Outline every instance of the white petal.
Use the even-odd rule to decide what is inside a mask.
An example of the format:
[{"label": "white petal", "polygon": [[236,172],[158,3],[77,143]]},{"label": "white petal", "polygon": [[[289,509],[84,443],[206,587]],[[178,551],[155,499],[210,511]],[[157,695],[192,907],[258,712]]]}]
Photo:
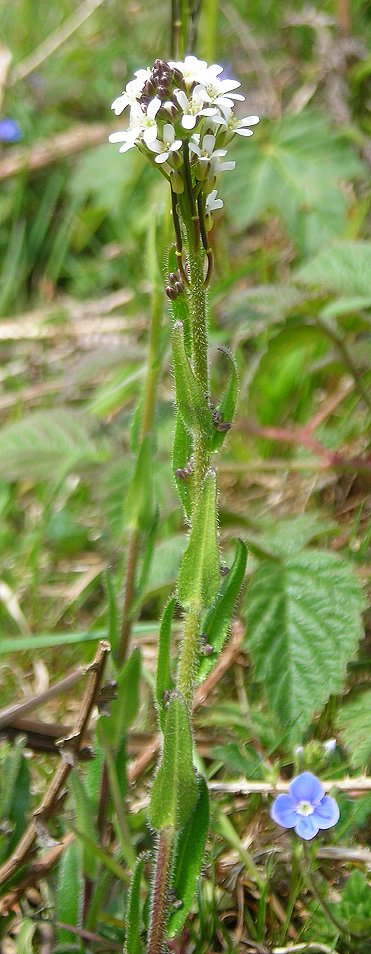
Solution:
[{"label": "white petal", "polygon": [[170,144],[174,142],[175,135],[174,126],[169,123],[165,123],[163,129],[163,140],[166,142]]},{"label": "white petal", "polygon": [[189,103],[187,98],[183,90],[175,90],[175,96],[182,110],[185,111],[189,108]]},{"label": "white petal", "polygon": [[228,96],[231,100],[240,101],[245,101],[245,97],[243,95],[235,93],[231,92],[233,93],[228,94]]},{"label": "white petal", "polygon": [[149,149],[154,152],[158,153],[162,153],[161,152],[163,148],[163,143],[156,139],[154,141],[149,144]]},{"label": "white petal", "polygon": [[129,103],[128,97],[124,94],[115,99],[112,104],[111,109],[114,110],[116,115],[120,115],[124,110]]},{"label": "white petal", "polygon": [[199,157],[201,155],[201,151],[198,145],[191,140],[189,143],[189,151],[195,154]]},{"label": "white petal", "polygon": [[115,143],[124,142],[128,139],[126,138],[131,138],[133,137],[129,137],[128,133],[125,129],[125,131],[120,131],[112,133],[109,137],[109,142],[111,143]]},{"label": "white petal", "polygon": [[213,204],[213,210],[219,209],[223,207],[223,201],[220,199],[216,199]]},{"label": "white petal", "polygon": [[211,108],[206,108],[199,111],[198,115],[207,116],[212,116],[216,115],[217,111],[216,108],[213,108],[209,107]]},{"label": "white petal", "polygon": [[239,119],[237,124],[238,128],[245,126],[250,126],[259,123],[259,117],[254,115],[253,116],[249,116],[240,120]]},{"label": "white petal", "polygon": [[169,148],[169,152],[177,151],[178,150],[182,147],[182,141],[180,140],[175,140]]},{"label": "white petal", "polygon": [[204,150],[210,154],[211,154],[214,148],[216,139],[214,135],[210,134],[206,134],[203,139],[203,141],[202,145]]},{"label": "white petal", "polygon": [[155,123],[143,130],[143,140],[149,148],[151,144],[155,141],[157,137],[157,127]]},{"label": "white petal", "polygon": [[167,161],[167,160],[169,156],[169,152],[165,152],[161,154],[156,156],[155,161],[156,163],[161,164]]},{"label": "white petal", "polygon": [[192,129],[196,126],[197,117],[196,115],[186,114],[182,117],[181,125],[182,123],[183,128],[188,129]]},{"label": "white petal", "polygon": [[131,141],[128,141],[122,145],[119,151],[120,153],[124,153],[129,150],[135,146],[135,141],[133,140],[129,140]]},{"label": "white petal", "polygon": [[161,106],[161,100],[157,97],[153,98],[148,105],[147,110],[147,117],[152,120],[156,118],[155,117],[157,113]]},{"label": "white petal", "polygon": [[219,87],[221,93],[227,93],[240,87],[241,83],[237,81],[233,80],[229,80],[225,79],[226,80],[219,80]]},{"label": "white petal", "polygon": [[245,128],[236,128],[232,131],[239,135],[243,136],[248,137],[253,135],[253,131],[249,129]]},{"label": "white petal", "polygon": [[220,163],[219,170],[217,170],[221,172],[224,171],[230,171],[235,169],[235,165],[236,165],[235,161],[226,161],[228,162]]}]

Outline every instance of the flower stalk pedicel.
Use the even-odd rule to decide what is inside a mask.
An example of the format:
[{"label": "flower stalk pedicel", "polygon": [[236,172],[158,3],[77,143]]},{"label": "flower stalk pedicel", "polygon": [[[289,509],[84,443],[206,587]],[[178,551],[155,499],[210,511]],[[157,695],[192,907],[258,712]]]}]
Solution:
[{"label": "flower stalk pedicel", "polygon": [[[191,714],[196,680],[202,678],[205,658],[215,662],[228,631],[241,580],[224,587],[218,540],[218,503],[217,480],[212,459],[231,427],[237,399],[237,371],[233,356],[226,352],[231,364],[231,380],[220,403],[213,402],[210,393],[206,288],[212,272],[212,253],[208,238],[215,214],[224,205],[216,190],[221,173],[234,169],[235,163],[227,159],[228,147],[236,135],[250,137],[258,116],[235,118],[234,107],[245,98],[238,92],[239,81],[221,77],[223,67],[187,55],[183,61],[156,60],[152,69],[140,69],[112,105],[116,115],[128,113],[128,128],[112,133],[110,139],[124,153],[135,146],[169,183],[174,231],[176,265],[171,265],[165,291],[172,306],[174,321],[172,343],[177,412],[173,459],[174,474],[189,527],[189,539],[182,558],[176,597],[183,610],[184,622],[176,681],[172,680],[169,654],[171,619],[175,603],[165,608],[156,680],[157,689],[169,685],[163,699],[158,699],[159,720],[163,738],[162,755],[152,789],[149,816],[152,827],[158,833],[147,954],[162,954],[171,926],[171,888],[176,882],[178,861],[186,851],[187,828],[209,795],[193,767]],[[186,920],[201,867],[206,838],[208,812],[205,805],[201,815],[207,820],[198,833],[197,864],[192,864],[192,890],[189,885],[177,915],[177,932]],[[207,637],[212,607],[220,604],[228,608],[210,643]],[[242,556],[241,566],[245,567],[245,546]]]}]

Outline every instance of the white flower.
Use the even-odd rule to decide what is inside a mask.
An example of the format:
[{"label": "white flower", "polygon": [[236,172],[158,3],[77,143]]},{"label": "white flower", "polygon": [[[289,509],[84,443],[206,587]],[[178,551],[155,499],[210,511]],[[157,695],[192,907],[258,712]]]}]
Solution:
[{"label": "white flower", "polygon": [[166,162],[172,152],[175,152],[182,147],[182,141],[178,139],[175,139],[175,134],[174,127],[169,123],[165,123],[163,129],[161,141],[157,138],[149,144],[150,150],[157,153],[155,160],[156,163],[161,164]]},{"label": "white flower", "polygon": [[205,206],[205,210],[206,216],[217,210],[223,208],[223,201],[219,198],[217,198],[217,190],[215,189],[207,196]]},{"label": "white flower", "polygon": [[204,93],[205,102],[206,101],[213,105],[232,108],[234,107],[234,100],[244,101],[245,97],[232,91],[239,87],[241,85],[238,81],[225,79],[226,80],[219,80],[216,76],[213,82],[207,82],[202,85]]},{"label": "white flower", "polygon": [[[235,161],[230,161],[221,162],[219,158],[215,153],[211,160],[210,167],[210,175],[209,173],[211,179],[225,171],[230,171],[234,170],[235,166]],[[222,150],[219,151],[222,152]]]},{"label": "white flower", "polygon": [[218,110],[214,107],[208,107],[204,108],[204,96],[201,86],[196,86],[190,98],[187,97],[184,91],[177,89],[174,94],[180,107],[182,108],[183,114],[181,121],[183,128],[190,130],[194,128],[199,116],[215,116]]},{"label": "white flower", "polygon": [[[191,140],[189,145],[190,151],[196,155],[201,163],[206,163],[215,158],[224,157],[228,150],[220,149],[214,150],[216,142],[216,137],[210,133],[203,136],[202,147],[199,145],[200,137],[195,134],[193,140]],[[198,141],[194,141],[197,137]]]},{"label": "white flower", "polygon": [[234,120],[232,127],[233,132],[245,137],[253,135],[253,131],[249,127],[258,123],[259,123],[259,117],[254,115],[238,120]]},{"label": "white flower", "polygon": [[209,68],[206,61],[199,60],[197,57],[190,55],[185,57],[185,61],[175,62],[169,62],[169,66],[179,70],[182,74],[187,85],[191,85],[194,83],[204,82],[207,71]]},{"label": "white flower", "polygon": [[121,95],[114,100],[111,107],[115,112],[116,115],[120,115],[128,105],[133,106],[138,102],[144,85],[151,75],[151,71],[148,69],[140,69],[135,72],[136,79],[129,82]]},{"label": "white flower", "polygon": [[161,106],[161,100],[156,97],[149,102],[142,124],[142,137],[145,143],[149,147],[157,138],[157,128],[156,115]]}]

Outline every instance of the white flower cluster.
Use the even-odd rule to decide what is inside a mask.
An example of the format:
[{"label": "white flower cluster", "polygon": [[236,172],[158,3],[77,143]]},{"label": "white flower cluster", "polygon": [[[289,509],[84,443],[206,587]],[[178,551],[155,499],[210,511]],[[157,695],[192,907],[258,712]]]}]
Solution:
[{"label": "white flower cluster", "polygon": [[125,152],[136,146],[155,163],[170,182],[175,193],[181,195],[185,189],[184,156],[183,145],[187,144],[193,186],[205,196],[205,213],[207,227],[212,225],[212,212],[222,207],[222,200],[217,198],[216,183],[221,172],[234,169],[234,161],[225,161],[228,145],[236,135],[251,136],[254,131],[250,128],[260,121],[255,115],[237,119],[233,112],[236,101],[243,101],[244,97],[235,91],[241,84],[235,80],[219,78],[224,69],[216,64],[210,65],[194,56],[187,56],[182,62],[167,62],[157,59],[151,69],[140,69],[112,105],[116,115],[121,115],[129,106],[130,114],[128,128],[114,133],[109,137],[110,143],[121,143],[120,152]]}]

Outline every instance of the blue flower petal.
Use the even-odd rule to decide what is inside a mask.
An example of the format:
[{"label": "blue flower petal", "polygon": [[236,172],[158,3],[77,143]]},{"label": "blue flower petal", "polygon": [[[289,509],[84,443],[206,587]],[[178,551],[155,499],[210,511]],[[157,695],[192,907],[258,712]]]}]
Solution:
[{"label": "blue flower petal", "polygon": [[295,831],[299,836],[305,840],[309,840],[316,836],[319,830],[319,825],[316,819],[316,815],[314,814],[308,816],[296,816],[297,820],[297,823],[295,827]]},{"label": "blue flower petal", "polygon": [[297,824],[298,816],[295,810],[295,803],[289,794],[279,794],[271,806],[271,817],[276,823],[286,828],[292,828]]},{"label": "blue flower petal", "polygon": [[308,802],[313,806],[320,802],[325,793],[322,785],[318,778],[310,772],[307,771],[294,778],[289,787],[289,791],[296,803],[303,801]]},{"label": "blue flower petal", "polygon": [[16,121],[10,118],[6,118],[0,121],[0,140],[6,142],[18,142],[21,138],[21,131],[19,126]]},{"label": "blue flower petal", "polygon": [[340,814],[338,805],[334,798],[328,796],[324,796],[319,805],[317,805],[313,816],[318,824],[320,829],[328,829],[335,825],[339,819]]}]

